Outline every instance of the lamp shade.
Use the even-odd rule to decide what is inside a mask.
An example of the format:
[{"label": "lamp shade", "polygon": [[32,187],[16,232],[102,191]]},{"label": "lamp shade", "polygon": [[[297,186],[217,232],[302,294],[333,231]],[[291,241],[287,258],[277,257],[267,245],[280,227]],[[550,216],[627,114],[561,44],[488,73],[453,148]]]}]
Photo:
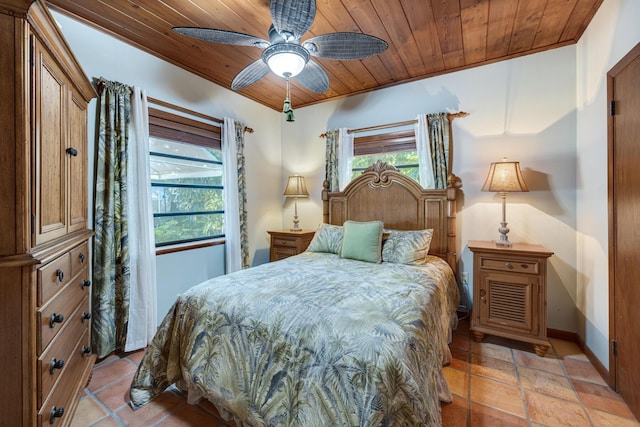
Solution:
[{"label": "lamp shade", "polygon": [[487,177],[481,191],[502,192],[529,192],[521,172],[519,162],[512,162],[504,160],[500,162],[491,163],[490,169]]},{"label": "lamp shade", "polygon": [[288,179],[287,185],[284,192],[284,196],[289,197],[308,197],[309,195],[305,183],[304,177],[296,175],[294,176],[289,176]]}]

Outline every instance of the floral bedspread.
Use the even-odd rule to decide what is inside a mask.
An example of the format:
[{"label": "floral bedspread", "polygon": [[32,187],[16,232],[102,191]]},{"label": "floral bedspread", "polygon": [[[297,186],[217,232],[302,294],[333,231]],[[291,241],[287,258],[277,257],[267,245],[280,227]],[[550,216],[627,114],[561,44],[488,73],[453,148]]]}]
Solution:
[{"label": "floral bedspread", "polygon": [[438,258],[432,257],[426,266],[412,266],[388,263],[376,264],[344,259],[332,254],[307,253],[206,281],[180,296],[161,324],[134,377],[130,392],[132,408],[140,407],[174,383],[189,393],[190,400],[205,398],[212,402],[223,415],[247,426],[436,426],[441,424],[438,392],[442,363],[448,354],[447,343],[449,328],[460,298],[450,267]]}]

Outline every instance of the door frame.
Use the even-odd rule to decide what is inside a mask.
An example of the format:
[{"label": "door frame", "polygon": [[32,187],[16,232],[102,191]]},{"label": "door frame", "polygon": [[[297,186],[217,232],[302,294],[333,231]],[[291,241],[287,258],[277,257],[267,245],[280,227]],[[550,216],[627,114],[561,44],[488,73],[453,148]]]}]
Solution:
[{"label": "door frame", "polygon": [[615,158],[615,146],[614,119],[615,115],[611,114],[610,106],[612,101],[615,101],[614,96],[614,81],[617,75],[629,65],[633,61],[640,57],[640,43],[638,43],[616,64],[615,64],[607,74],[607,123],[608,157],[607,173],[608,177],[608,243],[609,251],[608,255],[609,269],[608,275],[609,279],[609,379],[608,383],[613,390],[617,390],[617,360],[613,353],[613,340],[616,339],[615,304],[616,275],[615,267],[617,248],[616,234],[617,224],[615,219],[616,209],[616,198],[614,176]]}]

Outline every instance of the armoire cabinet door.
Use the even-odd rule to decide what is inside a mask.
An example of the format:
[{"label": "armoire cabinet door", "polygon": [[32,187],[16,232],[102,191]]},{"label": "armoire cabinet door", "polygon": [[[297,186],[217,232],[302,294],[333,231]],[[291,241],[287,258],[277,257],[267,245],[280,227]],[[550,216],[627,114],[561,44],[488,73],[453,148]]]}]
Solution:
[{"label": "armoire cabinet door", "polygon": [[33,101],[37,126],[33,129],[35,145],[35,199],[34,244],[38,245],[58,237],[64,236],[67,232],[67,155],[66,151],[67,141],[66,111],[68,100],[68,91],[64,74],[36,39],[34,44],[35,78]]},{"label": "armoire cabinet door", "polygon": [[86,151],[88,138],[87,131],[87,104],[72,91],[69,106],[69,116],[70,124],[69,143],[67,148],[71,153],[68,157],[69,191],[68,195],[69,213],[68,231],[71,232],[81,230],[87,228],[87,209],[88,203],[87,186],[88,168],[87,163],[88,156]]}]

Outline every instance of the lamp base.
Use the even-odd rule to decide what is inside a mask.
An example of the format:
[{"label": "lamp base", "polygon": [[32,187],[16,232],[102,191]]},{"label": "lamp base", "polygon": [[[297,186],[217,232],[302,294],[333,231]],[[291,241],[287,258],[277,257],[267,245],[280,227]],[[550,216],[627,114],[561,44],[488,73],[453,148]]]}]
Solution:
[{"label": "lamp base", "polygon": [[500,239],[496,242],[496,246],[508,247],[512,247],[512,243],[508,240],[508,233],[510,230],[507,226],[507,222],[500,222],[501,226],[498,230],[500,233]]},{"label": "lamp base", "polygon": [[302,230],[299,226],[299,220],[297,214],[294,216],[293,225],[290,229],[290,231],[295,232],[301,232]]}]

